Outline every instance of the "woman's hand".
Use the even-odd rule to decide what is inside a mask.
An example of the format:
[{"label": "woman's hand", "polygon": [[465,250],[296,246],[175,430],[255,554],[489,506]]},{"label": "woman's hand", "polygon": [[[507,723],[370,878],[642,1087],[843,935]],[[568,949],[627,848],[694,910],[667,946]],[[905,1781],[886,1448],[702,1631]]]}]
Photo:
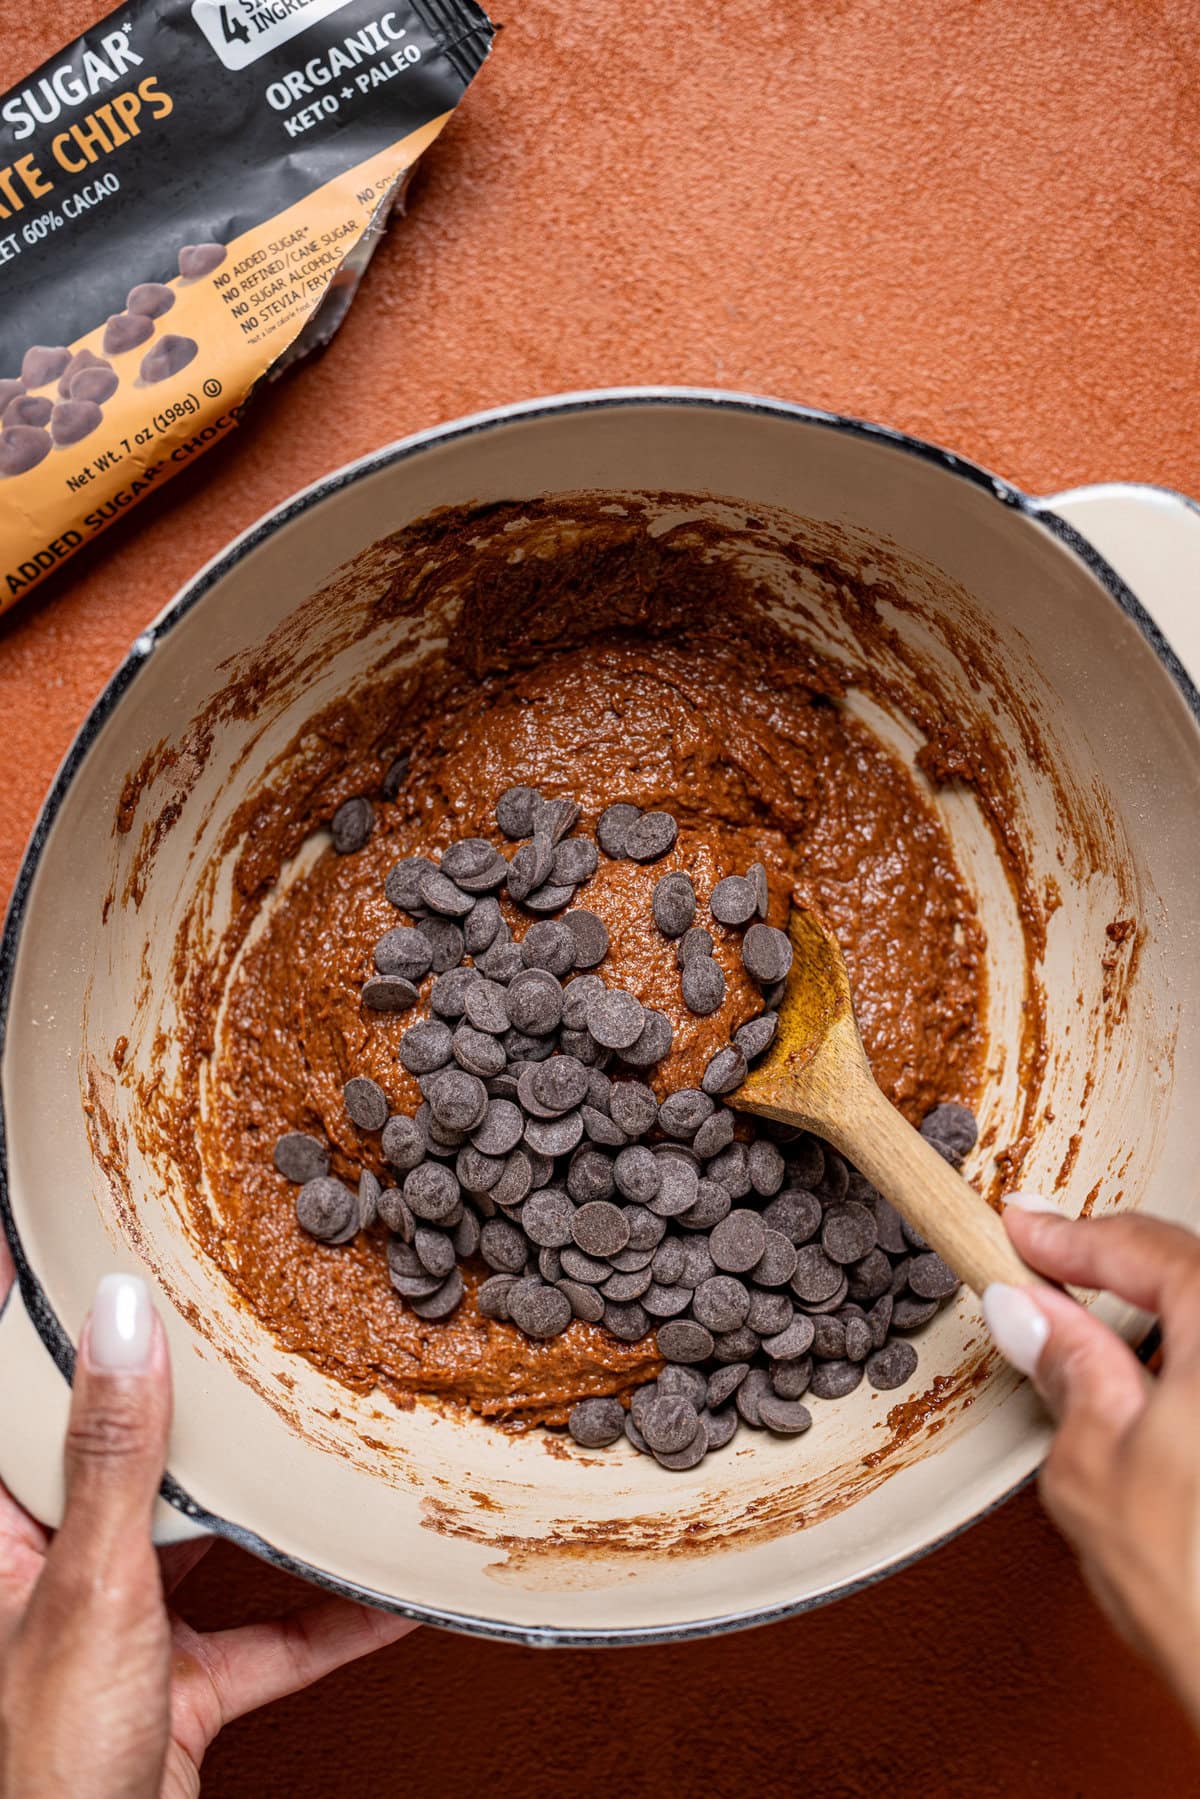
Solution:
[{"label": "woman's hand", "polygon": [[[194,1631],[169,1611],[165,1598],[206,1551],[207,1540],[155,1552],[150,1541],[151,1516],[164,1465],[171,1404],[166,1341],[143,1281],[119,1274],[102,1281],[80,1344],[65,1453],[67,1500],[62,1526],[52,1538],[0,1488],[0,1795],[5,1799],[180,1799],[199,1792],[202,1755],[224,1724],[408,1632],[410,1622],[346,1601],[319,1601],[275,1622],[206,1634]],[[0,1241],[0,1297],[11,1283],[12,1266]]]},{"label": "woman's hand", "polygon": [[984,1313],[1001,1352],[1035,1382],[1059,1425],[1040,1480],[1045,1508],[1079,1553],[1086,1578],[1099,1602],[1128,1641],[1163,1672],[1200,1729],[1200,1239],[1180,1227],[1138,1215],[1068,1221],[1033,1195],[1013,1195],[1004,1217],[1014,1244],[1028,1264],[1057,1282],[1113,1292],[1160,1319],[1164,1342],[1161,1374],[1152,1378],[1120,1337],[1066,1295],[1052,1288],[990,1287],[984,1295]]}]

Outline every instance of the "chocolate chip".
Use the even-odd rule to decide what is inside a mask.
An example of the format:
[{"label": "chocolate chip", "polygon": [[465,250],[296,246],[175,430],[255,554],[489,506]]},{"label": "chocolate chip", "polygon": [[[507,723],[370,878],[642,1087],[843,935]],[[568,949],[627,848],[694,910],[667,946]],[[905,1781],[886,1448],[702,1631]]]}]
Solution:
[{"label": "chocolate chip", "polygon": [[467,1072],[482,1078],[494,1077],[505,1071],[507,1063],[506,1051],[496,1036],[464,1023],[455,1030],[453,1041],[454,1060]]},{"label": "chocolate chip", "polygon": [[650,1447],[657,1453],[673,1454],[694,1441],[698,1425],[697,1409],[687,1396],[668,1392],[659,1394],[639,1411],[638,1426]]},{"label": "chocolate chip", "polygon": [[781,1233],[797,1246],[808,1242],[817,1234],[822,1222],[822,1207],[814,1194],[804,1188],[790,1188],[777,1195],[763,1211],[764,1222],[770,1229]]},{"label": "chocolate chip", "polygon": [[533,809],[533,834],[546,836],[552,844],[557,846],[579,819],[581,808],[577,802],[567,797],[559,797],[552,799],[540,799]]},{"label": "chocolate chip", "polygon": [[440,974],[434,982],[429,995],[429,1002],[432,1011],[441,1018],[455,1020],[461,1019],[465,1014],[467,993],[471,985],[485,977],[472,967],[463,966],[451,968]]},{"label": "chocolate chip", "polygon": [[606,1258],[616,1254],[628,1245],[630,1230],[629,1223],[620,1207],[608,1201],[594,1201],[580,1207],[570,1220],[570,1233],[577,1247],[587,1254],[597,1258]]},{"label": "chocolate chip", "polygon": [[394,801],[408,778],[411,758],[409,752],[401,752],[391,762],[383,778],[380,791],[385,800]]},{"label": "chocolate chip", "polygon": [[647,1008],[644,1012],[645,1022],[641,1033],[633,1044],[621,1052],[623,1060],[630,1066],[647,1067],[659,1061],[669,1053],[673,1040],[673,1028],[668,1017],[658,1010]]},{"label": "chocolate chip", "polygon": [[824,1172],[815,1190],[822,1201],[826,1206],[840,1202],[847,1198],[849,1187],[849,1167],[843,1158],[826,1144],[824,1151]]},{"label": "chocolate chip", "polygon": [[761,1197],[770,1198],[781,1190],[785,1175],[785,1164],[783,1156],[774,1144],[763,1138],[758,1138],[749,1146],[747,1154],[747,1165],[752,1187]]},{"label": "chocolate chip", "polygon": [[701,1125],[714,1109],[713,1099],[697,1088],[681,1088],[668,1097],[659,1107],[658,1124],[667,1135],[680,1140],[690,1140],[695,1136]]},{"label": "chocolate chip", "polygon": [[780,1335],[794,1319],[795,1311],[791,1300],[786,1294],[776,1291],[766,1291],[756,1285],[751,1292],[746,1324],[761,1337]]},{"label": "chocolate chip", "polygon": [[715,885],[710,896],[710,909],[715,919],[723,925],[731,927],[742,927],[755,915],[757,908],[757,895],[752,883],[740,875],[732,875],[719,880]]},{"label": "chocolate chip", "polygon": [[537,1282],[521,1281],[511,1290],[508,1297],[510,1319],[525,1335],[538,1340],[554,1337],[566,1330],[572,1319],[572,1309],[568,1297],[557,1287]]},{"label": "chocolate chip", "polygon": [[501,862],[500,881],[508,870],[494,845],[485,838],[457,839],[443,851],[440,861],[440,873],[465,891],[473,891],[465,883],[483,876],[490,884],[497,861]]},{"label": "chocolate chip", "polygon": [[636,1425],[631,1414],[627,1414],[625,1421],[625,1435],[638,1453],[650,1454],[649,1448]]},{"label": "chocolate chip", "polygon": [[867,1321],[872,1333],[872,1347],[877,1350],[883,1348],[887,1338],[893,1315],[894,1301],[890,1293],[884,1293],[871,1307],[867,1315]]},{"label": "chocolate chip", "polygon": [[669,1287],[674,1285],[680,1281],[683,1273],[685,1257],[683,1244],[678,1237],[666,1236],[655,1252],[652,1264],[652,1270],[655,1280]]},{"label": "chocolate chip", "polygon": [[848,1272],[850,1298],[858,1302],[872,1302],[889,1293],[892,1275],[891,1263],[882,1249],[875,1248],[859,1261],[849,1265]]},{"label": "chocolate chip", "polygon": [[601,1292],[607,1301],[622,1303],[641,1299],[652,1284],[652,1278],[648,1267],[633,1271],[617,1271],[601,1286]]},{"label": "chocolate chip", "polygon": [[498,800],[495,810],[496,820],[503,834],[514,841],[532,836],[534,811],[541,802],[541,796],[536,789],[521,784],[509,788]]},{"label": "chocolate chip", "polygon": [[653,1278],[642,1296],[642,1304],[653,1318],[665,1320],[676,1317],[687,1309],[691,1303],[693,1290],[687,1286],[666,1284]]},{"label": "chocolate chip", "polygon": [[440,1163],[427,1161],[407,1172],[403,1185],[403,1198],[414,1216],[427,1222],[443,1222],[454,1209],[460,1200],[460,1187],[454,1174]]},{"label": "chocolate chip", "polygon": [[303,1184],[328,1174],[330,1163],[329,1151],[325,1144],[312,1136],[298,1132],[288,1132],[279,1138],[274,1149],[274,1166],[279,1173],[294,1184]]},{"label": "chocolate chip", "polygon": [[444,1280],[455,1264],[455,1251],[450,1237],[443,1231],[420,1223],[415,1230],[413,1247],[424,1268],[430,1273]]},{"label": "chocolate chip", "polygon": [[[810,1315],[816,1316],[838,1310],[846,1301],[848,1293],[848,1283],[844,1271],[837,1287],[829,1297],[822,1301],[800,1300],[801,1308]],[[793,1293],[795,1289],[793,1281]]]},{"label": "chocolate chip", "polygon": [[207,242],[199,244],[182,246],[178,253],[178,266],[181,277],[188,280],[198,279],[212,272],[224,262],[228,253],[226,246],[215,242]]},{"label": "chocolate chip", "polygon": [[698,1200],[699,1182],[695,1167],[686,1161],[666,1154],[661,1150],[656,1153],[659,1181],[658,1192],[646,1202],[653,1213],[660,1218],[676,1217],[688,1211]]},{"label": "chocolate chip", "polygon": [[49,432],[41,428],[24,425],[17,425],[0,430],[0,476],[8,477],[21,474],[38,465],[50,452],[53,446]]},{"label": "chocolate chip", "polygon": [[779,1014],[772,1012],[765,1012],[741,1027],[735,1032],[734,1043],[748,1062],[768,1049],[776,1034]]},{"label": "chocolate chip", "polygon": [[572,1237],[572,1225],[575,1209],[567,1194],[556,1188],[544,1188],[531,1195],[525,1203],[521,1217],[521,1226],[528,1238],[539,1247],[560,1248],[569,1243]]},{"label": "chocolate chip", "polygon": [[409,857],[401,860],[389,870],[384,883],[385,896],[396,909],[418,915],[425,909],[420,894],[420,881],[426,873],[436,872],[436,866],[426,857]]},{"label": "chocolate chip", "polygon": [[691,1231],[708,1231],[728,1217],[732,1206],[732,1200],[727,1190],[714,1181],[703,1179],[698,1181],[696,1201],[685,1211],[676,1215],[678,1224]]},{"label": "chocolate chip", "polygon": [[43,428],[49,423],[54,409],[53,403],[47,397],[21,392],[11,399],[3,408],[3,422],[6,427],[21,425]]},{"label": "chocolate chip", "polygon": [[762,1428],[762,1422],[760,1409],[763,1399],[772,1396],[770,1376],[766,1368],[752,1367],[735,1392],[735,1404],[737,1412],[744,1422],[754,1428]]},{"label": "chocolate chip", "polygon": [[[192,362],[198,352],[198,342],[189,336],[169,332],[157,340],[142,359],[139,368],[140,380],[152,384],[171,378]],[[127,313],[127,317],[139,316]]]},{"label": "chocolate chip", "polygon": [[[554,1053],[555,1041],[553,1034],[532,1036],[511,1028],[504,1036],[502,1043],[510,1064],[509,1074],[527,1065],[545,1060]],[[564,1032],[560,1040],[564,1049],[573,1054],[573,1046],[568,1046],[567,1040],[572,1034]],[[591,1039],[585,1039],[590,1045]]]},{"label": "chocolate chip", "polygon": [[358,1229],[358,1196],[336,1178],[325,1175],[310,1179],[301,1187],[296,1199],[296,1216],[301,1227],[310,1235],[323,1242],[330,1243],[344,1239],[347,1233],[352,1234]]},{"label": "chocolate chip", "polygon": [[396,1013],[410,1009],[416,1003],[418,996],[417,988],[408,980],[401,976],[375,975],[364,983],[361,993],[362,1002],[371,1009],[383,1013]]},{"label": "chocolate chip", "polygon": [[[102,348],[106,356],[123,354],[145,342],[153,336],[155,327],[152,319],[143,314],[123,311],[112,315],[107,319],[102,339]],[[37,386],[42,383],[30,383]]]},{"label": "chocolate chip", "polygon": [[505,1163],[503,1156],[493,1156],[481,1151],[472,1144],[466,1144],[459,1150],[455,1160],[455,1175],[464,1191],[475,1196],[479,1196],[488,1192],[497,1185],[504,1171]]},{"label": "chocolate chip", "polygon": [[814,1319],[813,1353],[817,1358],[831,1360],[844,1359],[846,1327],[840,1318],[825,1314]]},{"label": "chocolate chip", "polygon": [[607,1261],[588,1255],[572,1243],[561,1250],[563,1272],[568,1278],[590,1286],[595,1286],[608,1279],[613,1270]]},{"label": "chocolate chip", "polygon": [[344,1085],[343,1096],[347,1113],[353,1123],[361,1129],[373,1132],[382,1130],[388,1118],[389,1108],[387,1097],[380,1086],[368,1077],[354,1077]]},{"label": "chocolate chip", "polygon": [[132,287],[126,297],[126,310],[135,314],[139,313],[153,319],[162,316],[174,305],[176,296],[173,290],[165,284],[157,282],[145,282]]},{"label": "chocolate chip", "polygon": [[565,921],[542,920],[530,925],[521,943],[522,958],[526,967],[543,970],[559,979],[574,967],[575,939],[573,931]]},{"label": "chocolate chip", "polygon": [[845,1397],[857,1388],[863,1378],[863,1365],[843,1359],[814,1362],[809,1390],[817,1397],[828,1400],[837,1400]]},{"label": "chocolate chip", "polygon": [[893,1341],[878,1349],[866,1359],[865,1369],[867,1378],[872,1387],[882,1391],[892,1390],[905,1384],[912,1376],[916,1369],[918,1360],[917,1352],[909,1342]]},{"label": "chocolate chip", "polygon": [[646,1015],[638,1000],[631,994],[623,990],[604,991],[589,1008],[588,1028],[593,1038],[604,1047],[622,1051],[634,1044],[644,1027]]},{"label": "chocolate chip", "polygon": [[657,860],[673,848],[677,838],[678,828],[674,817],[665,811],[642,812],[628,827],[624,835],[624,855],[636,862],[646,864]]},{"label": "chocolate chip", "polygon": [[725,1333],[739,1329],[745,1323],[750,1301],[749,1289],[741,1282],[728,1275],[716,1275],[703,1283],[696,1289],[693,1301],[693,1313],[696,1320],[715,1333]]},{"label": "chocolate chip", "polygon": [[596,1396],[577,1401],[568,1415],[568,1431],[576,1442],[586,1448],[602,1448],[618,1440],[624,1434],[625,1410],[616,1398]]},{"label": "chocolate chip", "polygon": [[682,971],[681,987],[684,1000],[690,1011],[700,1016],[708,1016],[718,1010],[724,1001],[726,993],[726,980],[721,966],[713,957],[697,957],[690,958]]},{"label": "chocolate chip", "polygon": [[453,1227],[452,1242],[456,1256],[461,1260],[466,1260],[474,1256],[478,1250],[481,1232],[480,1221],[475,1211],[469,1207],[464,1207],[463,1214],[457,1225]]},{"label": "chocolate chip", "polygon": [[392,1287],[400,1296],[409,1301],[431,1298],[442,1286],[442,1277],[430,1274],[417,1257],[414,1249],[395,1238],[389,1242],[387,1253],[389,1277]]},{"label": "chocolate chip", "polygon": [[428,1298],[410,1300],[411,1308],[420,1319],[428,1321],[439,1321],[449,1316],[461,1302],[464,1295],[464,1284],[459,1270],[455,1267],[441,1286]]},{"label": "chocolate chip", "polygon": [[481,1229],[480,1254],[488,1266],[499,1272],[516,1273],[523,1268],[528,1256],[528,1244],[523,1232],[509,1220],[496,1217],[485,1221]]},{"label": "chocolate chip", "polygon": [[636,1300],[625,1303],[605,1301],[603,1320],[605,1328],[621,1341],[635,1342],[646,1336],[650,1329],[651,1321],[641,1304]]},{"label": "chocolate chip", "polygon": [[658,1327],[657,1342],[659,1352],[666,1361],[693,1364],[705,1360],[713,1352],[713,1335],[707,1328],[692,1320],[676,1319]]},{"label": "chocolate chip", "polygon": [[385,933],[375,945],[373,955],[376,971],[382,975],[399,975],[414,984],[419,983],[432,967],[433,951],[428,939],[422,932],[411,926],[397,926]]},{"label": "chocolate chip", "polygon": [[553,866],[554,847],[547,836],[535,836],[532,842],[523,845],[514,855],[509,865],[507,883],[509,895],[515,901],[522,902],[546,883]]},{"label": "chocolate chip", "polygon": [[477,1290],[476,1301],[479,1311],[484,1317],[499,1321],[509,1321],[508,1294],[517,1281],[515,1275],[510,1273],[498,1273],[483,1281]]},{"label": "chocolate chip", "polygon": [[723,1405],[736,1391],[749,1372],[749,1364],[745,1362],[728,1364],[714,1371],[708,1380],[706,1399],[707,1406],[714,1410]]},{"label": "chocolate chip", "polygon": [[58,380],[72,359],[70,350],[60,346],[33,345],[25,352],[21,366],[21,380],[26,388],[36,388]]},{"label": "chocolate chip", "polygon": [[762,1424],[779,1435],[799,1435],[811,1427],[812,1419],[809,1410],[797,1400],[788,1400],[768,1391],[760,1400],[759,1413]]},{"label": "chocolate chip", "polygon": [[619,1129],[609,1115],[588,1104],[584,1104],[581,1109],[585,1133],[594,1143],[608,1148],[619,1149],[625,1146],[628,1141],[626,1134]]},{"label": "chocolate chip", "polygon": [[908,1270],[908,1284],[911,1291],[917,1298],[925,1300],[941,1300],[949,1297],[958,1290],[961,1281],[939,1256],[930,1251],[913,1257]]},{"label": "chocolate chip", "polygon": [[919,1252],[926,1252],[930,1251],[930,1246],[915,1228],[907,1219],[901,1218],[901,1231],[906,1245]]},{"label": "chocolate chip", "polygon": [[571,1111],[562,1116],[546,1120],[531,1118],[525,1126],[524,1141],[534,1149],[551,1157],[567,1154],[576,1147],[583,1135],[582,1119],[578,1111]]},{"label": "chocolate chip", "polygon": [[582,1204],[598,1200],[609,1200],[614,1190],[613,1160],[589,1145],[583,1145],[574,1153],[567,1176],[567,1190],[576,1202]]},{"label": "chocolate chip", "polygon": [[954,1103],[942,1103],[927,1114],[920,1127],[921,1134],[939,1149],[946,1159],[956,1165],[961,1162],[977,1142],[978,1129],[974,1115],[967,1107]]},{"label": "chocolate chip", "polygon": [[732,1142],[734,1134],[734,1114],[726,1108],[719,1108],[700,1127],[693,1142],[693,1147],[702,1160],[707,1160],[717,1155]]},{"label": "chocolate chip", "polygon": [[600,816],[597,827],[597,836],[601,848],[608,857],[615,859],[623,858],[626,853],[625,845],[628,831],[641,815],[639,807],[623,802],[618,802],[606,808]]},{"label": "chocolate chip", "polygon": [[707,1239],[697,1237],[681,1240],[683,1259],[682,1271],[678,1277],[680,1283],[694,1289],[717,1272],[716,1265],[709,1252]]},{"label": "chocolate chip", "polygon": [[396,1114],[385,1123],[381,1140],[382,1152],[386,1161],[393,1167],[402,1172],[415,1168],[425,1156],[425,1139],[423,1133],[413,1119],[402,1114]]},{"label": "chocolate chip", "polygon": [[551,874],[552,881],[557,884],[575,886],[587,881],[595,872],[598,865],[598,852],[595,843],[589,838],[579,836],[566,838],[556,845]]},{"label": "chocolate chip", "polygon": [[[363,848],[370,837],[374,827],[374,810],[369,799],[360,795],[346,800],[335,811],[330,825],[334,850],[340,855],[355,853]],[[384,970],[379,972],[408,972],[405,970]]]},{"label": "chocolate chip", "polygon": [[670,939],[680,938],[692,925],[696,908],[696,897],[693,885],[687,874],[681,871],[674,871],[663,876],[655,885],[652,900],[653,917],[661,932]]},{"label": "chocolate chip", "polygon": [[644,1206],[637,1203],[629,1203],[623,1209],[630,1226],[629,1251],[649,1251],[653,1254],[665,1237],[667,1229],[665,1221],[657,1217]]},{"label": "chocolate chip", "polygon": [[821,1245],[809,1243],[798,1250],[796,1269],[791,1281],[792,1290],[802,1302],[819,1303],[830,1299],[842,1285],[845,1278],[839,1265],[828,1257]]},{"label": "chocolate chip", "polygon": [[[563,1273],[559,1249],[552,1246],[542,1246],[538,1253],[538,1271],[543,1280],[556,1285],[560,1282]],[[524,1220],[522,1214],[522,1228],[524,1228]]]},{"label": "chocolate chip", "polygon": [[767,918],[769,907],[769,890],[767,872],[764,864],[760,861],[753,864],[747,871],[746,879],[754,890],[757,914],[761,920]]},{"label": "chocolate chip", "polygon": [[728,1094],[736,1089],[746,1077],[748,1070],[746,1058],[740,1049],[729,1045],[720,1050],[708,1061],[700,1084],[704,1093],[713,1096]]},{"label": "chocolate chip", "polygon": [[521,1140],[525,1121],[518,1105],[505,1098],[489,1097],[483,1118],[472,1132],[472,1143],[479,1150],[490,1157],[507,1156]]},{"label": "chocolate chip", "polygon": [[742,959],[747,970],[762,986],[773,985],[785,979],[791,967],[793,955],[791,943],[786,933],[778,928],[755,922],[747,931],[742,944]]},{"label": "chocolate chip", "polygon": [[846,1322],[845,1335],[845,1352],[847,1359],[853,1362],[864,1362],[872,1351],[872,1331],[865,1320],[852,1318]]},{"label": "chocolate chip", "polygon": [[68,446],[81,441],[101,424],[103,417],[102,410],[98,404],[78,399],[57,402],[52,408],[49,429],[52,440],[57,446]]},{"label": "chocolate chip", "polygon": [[751,1189],[746,1148],[744,1144],[735,1141],[709,1160],[706,1172],[707,1178],[724,1187],[734,1199],[745,1197]]},{"label": "chocolate chip", "polygon": [[709,1250],[717,1267],[731,1273],[739,1273],[749,1271],[763,1256],[766,1246],[766,1234],[760,1214],[744,1208],[734,1210],[714,1228],[709,1239]]},{"label": "chocolate chip", "polygon": [[426,1019],[414,1023],[401,1036],[397,1058],[406,1070],[415,1075],[431,1073],[443,1067],[452,1059],[453,1037],[450,1027],[440,1019]]},{"label": "chocolate chip", "polygon": [[531,1036],[546,1036],[556,1028],[562,1016],[564,992],[556,978],[543,969],[525,969],[511,979],[506,992],[506,1005],[511,1022],[516,1029]]},{"label": "chocolate chip", "polygon": [[538,914],[549,914],[560,910],[569,903],[574,896],[575,890],[573,886],[546,883],[528,895],[523,903],[528,910]]},{"label": "chocolate chip", "polygon": [[672,1471],[685,1471],[698,1465],[704,1458],[708,1451],[710,1438],[704,1420],[697,1415],[697,1430],[692,1442],[679,1451],[671,1452],[653,1452],[659,1465]]},{"label": "chocolate chip", "polygon": [[788,1325],[780,1332],[764,1337],[762,1347],[766,1354],[774,1361],[782,1362],[807,1356],[813,1344],[816,1326],[814,1320],[804,1315],[796,1315]]},{"label": "chocolate chip", "polygon": [[657,1118],[658,1103],[652,1090],[641,1081],[615,1081],[612,1086],[610,1101],[611,1117],[629,1137],[639,1137],[649,1130]]},{"label": "chocolate chip", "polygon": [[710,932],[703,927],[691,926],[681,937],[676,949],[676,964],[682,970],[694,956],[712,957],[715,942]]},{"label": "chocolate chip", "polygon": [[[514,1207],[522,1203],[533,1187],[533,1170],[529,1152],[523,1149],[516,1149],[507,1156],[504,1170],[498,1183],[491,1191],[491,1197],[498,1206]],[[524,1119],[521,1115],[521,1129],[524,1130]]]},{"label": "chocolate chip", "polygon": [[824,1146],[814,1137],[806,1132],[788,1146],[787,1177],[789,1186],[814,1191],[824,1178],[825,1160]]},{"label": "chocolate chip", "polygon": [[391,1187],[382,1190],[377,1197],[376,1204],[378,1216],[389,1229],[397,1233],[404,1242],[410,1244],[415,1234],[415,1219],[399,1188]]},{"label": "chocolate chip", "polygon": [[[464,946],[466,952],[477,958],[490,948],[499,936],[502,920],[498,902],[494,896],[488,895],[479,899],[463,925]],[[521,964],[518,950],[517,967]]]},{"label": "chocolate chip", "polygon": [[788,1236],[772,1227],[765,1230],[765,1244],[763,1255],[751,1271],[752,1279],[762,1287],[775,1288],[785,1286],[792,1278],[797,1268],[797,1250]]},{"label": "chocolate chip", "polygon": [[421,902],[435,914],[453,919],[464,918],[471,910],[475,902],[473,897],[459,888],[455,882],[439,870],[431,870],[422,874],[420,881]]},{"label": "chocolate chip", "polygon": [[[605,992],[605,985],[601,978],[594,974],[582,974],[571,980],[562,990],[562,1020],[564,1028],[578,1032],[586,1030],[587,1017],[590,1006]],[[575,914],[568,913],[563,922],[568,924]]]},{"label": "chocolate chip", "polygon": [[476,1030],[495,1035],[501,1035],[510,1028],[511,1021],[507,1009],[506,988],[482,976],[468,987],[465,1002],[465,1017]]},{"label": "chocolate chip", "polygon": [[809,1390],[814,1364],[809,1356],[797,1358],[773,1363],[770,1373],[772,1390],[780,1397],[795,1400]]},{"label": "chocolate chip", "polygon": [[870,1208],[855,1202],[831,1206],[825,1213],[821,1234],[821,1244],[827,1256],[834,1262],[845,1264],[859,1261],[874,1246],[876,1229],[874,1215]]}]

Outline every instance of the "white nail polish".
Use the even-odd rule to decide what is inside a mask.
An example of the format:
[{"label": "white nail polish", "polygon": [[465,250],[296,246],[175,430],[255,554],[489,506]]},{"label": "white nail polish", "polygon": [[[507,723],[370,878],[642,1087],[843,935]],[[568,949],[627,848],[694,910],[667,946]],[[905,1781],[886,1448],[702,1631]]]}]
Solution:
[{"label": "white nail polish", "polygon": [[120,1273],[105,1275],[99,1282],[90,1316],[88,1339],[88,1357],[94,1368],[108,1372],[134,1372],[144,1370],[149,1362],[152,1345],[153,1310],[147,1285],[140,1277]]},{"label": "white nail polish", "polygon": [[1052,1213],[1060,1216],[1064,1215],[1057,1204],[1034,1192],[1015,1191],[1002,1196],[1002,1202],[1005,1207],[1010,1206],[1023,1211],[1034,1213]]},{"label": "white nail polish", "polygon": [[1028,1290],[1002,1283],[990,1283],[981,1297],[985,1321],[998,1348],[1011,1365],[1027,1377],[1035,1372],[1040,1355],[1049,1334],[1049,1323]]}]

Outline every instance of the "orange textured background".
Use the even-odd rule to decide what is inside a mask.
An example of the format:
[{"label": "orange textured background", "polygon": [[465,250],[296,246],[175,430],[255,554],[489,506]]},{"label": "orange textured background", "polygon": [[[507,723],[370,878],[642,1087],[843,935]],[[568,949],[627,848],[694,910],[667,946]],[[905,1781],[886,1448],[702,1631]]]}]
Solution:
[{"label": "orange textured background", "polygon": [[[493,58],[427,163],[330,351],[260,398],[247,425],[0,625],[0,886],[7,894],[42,793],[86,710],[136,634],[194,569],[264,510],[339,463],[397,436],[475,408],[565,388],[624,382],[698,382],[752,389],[872,417],[944,442],[1035,490],[1124,476],[1200,491],[1200,3],[1184,0],[552,0],[492,0],[505,22]],[[794,1622],[702,1645],[598,1654],[529,1652],[426,1632],[225,1733],[207,1764],[206,1793],[260,1799],[402,1793],[618,1799],[645,1794],[875,1796],[886,1782],[901,1794],[1109,1796],[1194,1790],[1196,1753],[1167,1700],[1112,1640],[1087,1601],[1069,1555],[1026,1494],[915,1568],[846,1602]],[[184,1590],[196,1621],[232,1622],[298,1597],[287,1581],[219,1546]],[[35,9],[0,0],[0,87],[6,87],[96,18],[95,0]]]}]

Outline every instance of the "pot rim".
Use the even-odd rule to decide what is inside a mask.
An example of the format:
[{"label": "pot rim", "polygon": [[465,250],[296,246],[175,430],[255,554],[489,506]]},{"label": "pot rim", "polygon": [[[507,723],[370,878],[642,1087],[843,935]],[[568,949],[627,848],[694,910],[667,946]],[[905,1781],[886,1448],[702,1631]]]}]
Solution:
[{"label": "pot rim", "polygon": [[[984,490],[997,502],[1045,529],[1082,560],[1097,582],[1141,631],[1200,725],[1200,692],[1158,626],[1126,583],[1084,537],[1053,511],[1053,499],[1040,500],[974,462],[927,440],[853,416],[739,391],[702,387],[636,386],[574,391],[496,407],[409,435],[337,468],[265,513],[191,577],[131,647],[82,722],[42,804],[16,877],[0,941],[0,1220],[17,1273],[5,1305],[22,1300],[37,1333],[66,1381],[72,1380],[75,1350],[23,1248],[11,1205],[2,1076],[14,972],[33,881],[63,800],[101,730],[164,636],[241,560],[296,517],[367,476],[441,446],[525,419],[665,405],[784,419],[881,444],[921,459]],[[589,1648],[678,1642],[724,1634],[795,1616],[864,1589],[930,1554],[999,1508],[1034,1479],[1035,1465],[981,1509],[908,1553],[810,1597],[673,1625],[587,1630],[561,1626],[524,1626],[400,1600],[293,1557],[248,1528],[207,1511],[167,1472],[161,1484],[161,1497],[203,1532],[210,1532],[319,1587],[405,1617],[471,1635],[534,1646]],[[1155,1325],[1137,1348],[1143,1361],[1152,1355],[1160,1339]],[[1171,497],[1197,513],[1200,508],[1186,496],[1162,487],[1147,489]]]}]

